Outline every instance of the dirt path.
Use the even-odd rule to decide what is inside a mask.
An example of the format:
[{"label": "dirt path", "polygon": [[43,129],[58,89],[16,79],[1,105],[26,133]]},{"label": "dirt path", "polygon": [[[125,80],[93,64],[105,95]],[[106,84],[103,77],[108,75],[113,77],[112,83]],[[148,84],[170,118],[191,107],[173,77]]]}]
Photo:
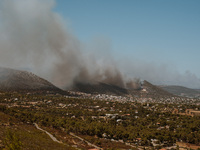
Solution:
[{"label": "dirt path", "polygon": [[58,143],[62,143],[62,142],[57,140],[54,136],[45,130],[44,130],[37,125],[37,123],[33,123],[37,129],[38,129],[44,132],[48,135],[49,135],[50,138],[54,141]]}]

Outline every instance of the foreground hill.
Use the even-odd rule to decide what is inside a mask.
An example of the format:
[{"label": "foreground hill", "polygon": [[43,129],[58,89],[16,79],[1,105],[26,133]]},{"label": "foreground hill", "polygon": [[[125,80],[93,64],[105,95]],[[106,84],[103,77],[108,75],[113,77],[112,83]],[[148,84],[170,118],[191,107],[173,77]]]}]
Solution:
[{"label": "foreground hill", "polygon": [[34,74],[29,72],[5,68],[0,67],[0,90],[3,91],[52,91],[59,92],[63,91],[61,90],[46,80],[42,78],[41,78]]},{"label": "foreground hill", "polygon": [[[72,150],[76,150],[76,149],[70,146],[53,142],[51,138],[46,134],[37,129],[31,124],[29,124],[21,122],[22,121],[18,119],[13,116],[6,114],[0,111],[0,149],[19,149],[34,150],[41,149],[56,150],[54,149],[61,150],[67,150],[65,149]],[[69,138],[72,138],[68,136],[66,136]],[[6,141],[7,143],[3,142]]]},{"label": "foreground hill", "polygon": [[175,95],[181,96],[194,97],[199,97],[200,95],[200,90],[192,89],[181,86],[160,86],[161,88]]}]

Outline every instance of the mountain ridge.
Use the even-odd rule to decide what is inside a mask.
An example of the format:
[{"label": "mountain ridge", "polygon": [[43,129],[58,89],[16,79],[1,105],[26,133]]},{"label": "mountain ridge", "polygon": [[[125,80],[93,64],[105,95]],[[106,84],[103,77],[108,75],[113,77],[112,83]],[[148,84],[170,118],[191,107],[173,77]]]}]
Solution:
[{"label": "mountain ridge", "polygon": [[200,97],[200,89],[196,89],[188,88],[183,86],[173,85],[163,85],[159,86],[159,87],[175,95],[181,96],[192,97]]}]

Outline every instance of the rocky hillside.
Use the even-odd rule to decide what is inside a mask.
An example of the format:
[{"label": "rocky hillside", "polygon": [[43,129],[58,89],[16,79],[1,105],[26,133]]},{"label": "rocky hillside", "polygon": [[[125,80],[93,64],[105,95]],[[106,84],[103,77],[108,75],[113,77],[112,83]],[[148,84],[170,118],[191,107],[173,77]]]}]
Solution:
[{"label": "rocky hillside", "polygon": [[61,90],[46,80],[42,78],[41,78],[34,74],[29,72],[5,68],[0,67],[0,90],[3,91],[42,91],[40,90],[47,91],[63,91]]}]

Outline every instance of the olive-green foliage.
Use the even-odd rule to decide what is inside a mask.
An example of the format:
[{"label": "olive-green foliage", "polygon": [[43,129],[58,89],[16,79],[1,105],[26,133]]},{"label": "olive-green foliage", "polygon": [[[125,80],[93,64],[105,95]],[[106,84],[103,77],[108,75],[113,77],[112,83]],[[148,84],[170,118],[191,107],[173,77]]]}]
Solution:
[{"label": "olive-green foliage", "polygon": [[17,136],[12,132],[10,132],[12,131],[8,129],[6,132],[6,138],[4,140],[5,150],[21,150],[22,148],[22,143],[19,139],[18,136]]}]

